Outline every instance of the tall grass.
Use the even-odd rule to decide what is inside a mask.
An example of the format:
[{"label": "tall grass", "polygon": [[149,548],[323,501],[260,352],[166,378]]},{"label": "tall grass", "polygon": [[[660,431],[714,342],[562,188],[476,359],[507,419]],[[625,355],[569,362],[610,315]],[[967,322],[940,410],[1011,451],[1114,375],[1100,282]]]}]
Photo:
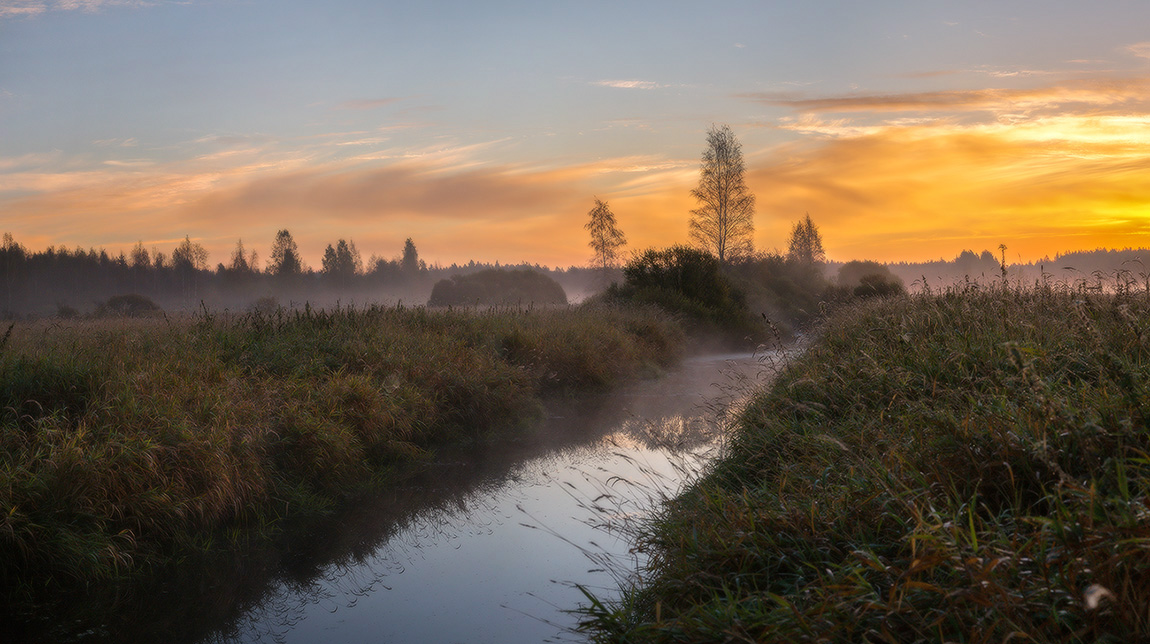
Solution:
[{"label": "tall grass", "polygon": [[1104,296],[1042,286],[1030,289],[968,286],[961,289],[870,302],[842,311],[826,324],[815,343],[747,408],[728,456],[644,529],[642,545],[652,555],[641,585],[628,589],[617,604],[590,601],[584,626],[598,641],[627,642],[861,642],[1125,642],[1150,639],[1150,294],[1126,291]]},{"label": "tall grass", "polygon": [[475,312],[373,307],[232,316],[206,314],[187,320],[152,319],[17,325],[0,351],[0,585],[10,601],[146,571],[229,534],[274,531],[282,521],[329,512],[352,493],[394,481],[443,444],[477,440],[518,427],[536,417],[541,395],[608,387],[618,379],[654,372],[674,362],[685,343],[678,327],[653,311],[577,308]]}]

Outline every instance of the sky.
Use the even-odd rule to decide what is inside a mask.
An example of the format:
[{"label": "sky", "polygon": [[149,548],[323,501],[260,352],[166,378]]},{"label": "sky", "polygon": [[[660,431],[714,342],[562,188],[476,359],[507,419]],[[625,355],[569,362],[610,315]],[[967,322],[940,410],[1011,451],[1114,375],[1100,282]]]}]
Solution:
[{"label": "sky", "polygon": [[790,228],[807,213],[819,228],[829,258],[922,261],[1007,245],[1007,259],[1030,261],[1072,250],[1150,246],[1150,2],[1138,1],[756,1],[404,2],[356,0],[0,0],[0,228],[34,251],[51,245],[127,251],[138,242],[168,253],[186,235],[209,250],[209,263],[226,262],[238,239],[266,258],[277,230],[290,229],[306,261],[318,269],[325,245],[353,240],[363,256],[397,257],[410,237],[428,263],[493,262],[583,266],[591,256],[584,224],[596,197],[608,202],[633,251],[684,243],[708,127],[729,124],[743,147],[747,184],[756,197],[755,248],[785,250]]}]

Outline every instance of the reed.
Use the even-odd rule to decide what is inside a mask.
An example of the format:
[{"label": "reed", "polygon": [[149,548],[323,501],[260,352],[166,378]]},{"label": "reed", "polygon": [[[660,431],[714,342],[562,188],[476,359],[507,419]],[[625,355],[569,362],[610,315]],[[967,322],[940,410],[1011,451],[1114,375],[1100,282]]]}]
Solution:
[{"label": "reed", "polygon": [[1105,294],[1039,284],[1029,289],[997,283],[891,298],[842,309],[826,323],[809,349],[746,409],[728,454],[704,477],[641,528],[640,544],[650,555],[640,583],[625,589],[618,603],[589,599],[583,627],[601,642],[1003,642],[1148,641],[1150,630],[1150,294],[1132,289]]},{"label": "reed", "polygon": [[445,444],[483,440],[512,431],[537,417],[541,396],[608,387],[620,379],[654,372],[673,364],[685,343],[679,326],[654,310],[576,307],[471,311],[373,307],[268,312],[234,315],[204,313],[197,317],[50,322],[15,325],[0,349],[0,584],[10,601],[145,573],[196,549],[225,546],[229,540],[277,531],[283,522],[327,513],[364,488],[394,483]]}]

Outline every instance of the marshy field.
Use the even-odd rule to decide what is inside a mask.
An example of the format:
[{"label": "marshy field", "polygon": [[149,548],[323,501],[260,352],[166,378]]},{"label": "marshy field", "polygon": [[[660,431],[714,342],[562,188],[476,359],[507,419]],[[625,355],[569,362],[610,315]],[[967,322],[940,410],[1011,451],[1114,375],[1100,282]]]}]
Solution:
[{"label": "marshy field", "polygon": [[[616,592],[586,589],[577,636],[603,642],[854,642],[1145,641],[1150,628],[1150,294],[1132,286],[1104,291],[1039,283],[1029,287],[998,281],[838,302],[808,331],[802,352],[787,352],[779,375],[752,397],[726,441],[725,451],[682,494],[627,527],[644,563]],[[46,320],[7,325],[0,355],[0,576],[10,625],[52,629],[44,620],[70,597],[134,587],[201,554],[241,549],[346,511],[358,496],[402,484],[434,462],[440,450],[513,439],[539,418],[546,400],[587,394],[673,369],[691,343],[678,318],[655,309],[599,303],[534,309],[347,308],[124,319]]]},{"label": "marshy field", "polygon": [[596,307],[449,311],[395,306],[186,317],[32,322],[7,325],[0,356],[0,579],[11,626],[34,616],[43,617],[57,599],[133,583],[195,552],[226,549],[251,539],[268,538],[298,522],[331,514],[355,494],[401,482],[432,457],[436,448],[511,435],[539,417],[541,397],[606,389],[620,379],[654,375],[678,361],[685,343],[679,326],[655,310]]},{"label": "marshy field", "polygon": [[1150,640],[1150,292],[1121,288],[1108,294],[1041,284],[1026,289],[997,282],[872,301],[840,310],[822,325],[810,347],[747,406],[726,457],[653,520],[635,528],[649,562],[619,601],[605,602],[588,593],[584,626],[595,642],[1128,642]]}]

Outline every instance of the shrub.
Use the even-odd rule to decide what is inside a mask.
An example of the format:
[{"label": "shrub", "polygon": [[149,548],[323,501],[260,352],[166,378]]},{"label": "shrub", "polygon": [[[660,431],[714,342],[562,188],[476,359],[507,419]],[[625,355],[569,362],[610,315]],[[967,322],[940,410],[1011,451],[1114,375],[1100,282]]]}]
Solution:
[{"label": "shrub", "polygon": [[806,324],[820,314],[821,304],[827,297],[829,285],[823,274],[823,264],[792,261],[776,253],[759,253],[752,257],[746,258],[731,265],[729,274],[741,290],[745,290],[749,309],[755,313],[762,313],[784,328]]},{"label": "shrub", "polygon": [[262,315],[271,315],[281,308],[281,306],[277,298],[272,296],[263,296],[254,301],[249,307],[249,311]]},{"label": "shrub", "polygon": [[854,260],[841,266],[838,272],[838,285],[858,298],[881,297],[906,293],[905,286],[900,278],[892,274],[888,267],[875,261],[867,261]]},{"label": "shrub", "polygon": [[80,312],[75,308],[66,304],[58,303],[56,317],[63,319],[75,319],[80,317]]},{"label": "shrub", "polygon": [[900,279],[894,276],[886,277],[875,274],[870,274],[860,278],[860,284],[853,289],[853,294],[858,298],[881,297],[886,297],[894,295],[901,295],[906,293],[905,287]]},{"label": "shrub", "polygon": [[756,335],[762,331],[756,324],[747,307],[742,292],[734,288],[722,271],[718,260],[707,252],[684,246],[675,246],[667,249],[649,249],[630,261],[623,269],[624,281],[622,286],[614,285],[608,290],[608,298],[656,305],[672,313],[684,315],[694,331],[719,332],[734,336]]},{"label": "shrub", "polygon": [[548,276],[529,269],[512,270],[488,269],[467,275],[457,275],[436,283],[428,302],[429,306],[490,305],[509,305],[530,304],[547,305],[567,303],[566,295],[561,285]]},{"label": "shrub", "polygon": [[146,296],[137,294],[114,295],[105,302],[97,305],[96,317],[142,317],[156,314],[161,312],[161,308]]}]

